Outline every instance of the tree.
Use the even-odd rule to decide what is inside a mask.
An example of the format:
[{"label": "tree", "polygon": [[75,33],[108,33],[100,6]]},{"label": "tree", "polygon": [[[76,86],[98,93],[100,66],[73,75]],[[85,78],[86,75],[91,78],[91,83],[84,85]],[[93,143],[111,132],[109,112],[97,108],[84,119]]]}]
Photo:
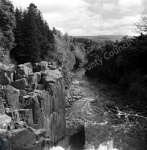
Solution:
[{"label": "tree", "polygon": [[14,8],[12,4],[9,0],[0,0],[0,29],[3,35],[1,38],[1,40],[0,45],[4,48],[4,52],[6,53],[10,53],[9,52],[14,46],[14,41],[15,41],[14,37],[13,30],[15,27],[15,23]]},{"label": "tree", "polygon": [[31,3],[27,9],[28,10],[22,11],[18,9],[17,8],[15,12],[16,22],[16,28],[14,31],[14,32],[16,39],[16,47],[12,50],[11,55],[12,58],[16,58],[15,59],[18,63],[33,62],[38,62],[41,60],[48,60],[48,59],[52,54],[54,49],[54,38],[53,34],[48,25],[46,21],[44,21],[44,20],[41,13],[37,8],[38,7],[34,5],[36,4]]},{"label": "tree", "polygon": [[23,21],[23,13],[21,9],[16,8],[15,13],[16,23],[16,27],[13,31],[15,36],[15,40],[16,46],[11,50],[10,54],[12,59],[16,58],[14,59],[17,60],[19,62],[21,59],[22,58],[21,55],[23,52],[22,53],[23,49],[23,35],[22,31]]},{"label": "tree", "polygon": [[26,62],[36,62],[40,61],[40,48],[39,41],[38,36],[39,38],[37,24],[36,25],[36,20],[38,12],[38,11],[37,7],[33,4],[31,3],[28,8],[27,12],[25,14],[24,12],[23,25],[22,29],[23,37],[23,44],[24,54],[22,54],[22,59],[23,63]]},{"label": "tree", "polygon": [[137,28],[136,30],[138,33],[142,33],[147,34],[147,10],[146,10],[141,13],[141,17],[139,21],[135,24]]},{"label": "tree", "polygon": [[41,59],[45,60],[50,56],[54,49],[54,38],[53,34],[48,25],[46,21],[44,21],[44,20],[40,11],[39,10],[36,21],[39,34],[38,33],[39,37],[37,38],[39,38],[41,53],[40,52],[41,56],[40,54]]}]

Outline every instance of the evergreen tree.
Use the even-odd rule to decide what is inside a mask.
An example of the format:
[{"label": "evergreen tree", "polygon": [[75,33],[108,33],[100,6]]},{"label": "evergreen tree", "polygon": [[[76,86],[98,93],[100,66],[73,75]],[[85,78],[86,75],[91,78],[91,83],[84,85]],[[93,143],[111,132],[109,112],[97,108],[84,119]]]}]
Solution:
[{"label": "evergreen tree", "polygon": [[14,31],[16,39],[16,46],[11,53],[11,57],[15,58],[15,59],[18,63],[33,62],[38,62],[41,60],[47,60],[52,54],[54,49],[54,38],[53,34],[48,25],[44,20],[41,13],[34,4],[30,4],[30,5],[27,10],[26,9],[23,13],[21,10],[17,9],[16,8],[15,15],[17,23],[16,24],[16,28]]},{"label": "evergreen tree", "polygon": [[12,58],[18,61],[19,63],[21,60],[23,52],[24,54],[23,49],[24,49],[23,46],[23,35],[22,30],[23,22],[22,24],[23,18],[23,12],[17,8],[16,8],[15,12],[16,24],[16,28],[14,30],[15,39],[16,45],[12,50],[10,54],[11,54],[11,58]]},{"label": "evergreen tree", "polygon": [[54,49],[53,44],[54,46],[54,37],[46,21],[44,21],[42,15],[40,11],[39,11],[36,21],[39,33],[39,38],[41,53],[41,59],[46,60],[47,58],[48,57],[49,57]]},{"label": "evergreen tree", "polygon": [[36,62],[40,61],[40,51],[39,38],[38,40],[39,34],[36,22],[36,20],[38,12],[38,11],[37,7],[33,4],[30,4],[26,13],[24,13],[23,24],[22,30],[23,36],[23,44],[24,54],[22,54],[22,62]]}]

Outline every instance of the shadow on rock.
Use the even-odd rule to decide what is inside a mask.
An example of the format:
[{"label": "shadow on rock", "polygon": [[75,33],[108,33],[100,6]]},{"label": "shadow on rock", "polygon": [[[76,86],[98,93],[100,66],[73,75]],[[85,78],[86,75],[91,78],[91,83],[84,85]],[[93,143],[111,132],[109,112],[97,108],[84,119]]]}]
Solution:
[{"label": "shadow on rock", "polygon": [[85,131],[84,126],[81,126],[78,132],[78,133],[75,134],[70,137],[69,142],[69,143],[71,150],[84,150],[85,140]]}]

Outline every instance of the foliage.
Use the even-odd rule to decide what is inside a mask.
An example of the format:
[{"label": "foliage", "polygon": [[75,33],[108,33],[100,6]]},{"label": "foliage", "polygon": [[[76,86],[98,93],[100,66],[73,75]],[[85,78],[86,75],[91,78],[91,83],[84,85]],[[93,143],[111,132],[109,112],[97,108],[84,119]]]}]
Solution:
[{"label": "foliage", "polygon": [[23,11],[23,12],[17,8],[15,11],[16,23],[16,27],[14,31],[15,36],[16,40],[16,47],[12,50],[11,55],[11,57],[15,59],[18,63],[32,62],[38,62],[42,60],[46,60],[51,57],[52,54],[54,50],[54,37],[46,21],[44,21],[44,20],[41,13],[37,8],[38,7],[34,5],[36,4],[31,3],[27,9],[28,10]]},{"label": "foliage", "polygon": [[144,10],[140,15],[140,20],[135,24],[137,29],[136,30],[138,33],[142,33],[147,34],[147,10]]},{"label": "foliage", "polygon": [[14,37],[13,30],[15,27],[15,18],[14,13],[13,6],[11,2],[7,0],[1,0],[0,3],[0,62],[9,63],[10,63],[9,53],[14,46],[15,45],[14,41]]},{"label": "foliage", "polygon": [[14,8],[12,4],[9,0],[1,0],[0,3],[0,28],[1,32],[3,35],[1,38],[0,42],[0,46],[4,48],[4,52],[8,52],[13,48],[14,44],[14,37],[13,30],[15,27],[15,23]]},{"label": "foliage", "polygon": [[[75,64],[75,60],[77,64],[77,67],[81,65],[84,59],[83,55],[84,49],[81,45],[75,42],[73,38],[67,35],[69,34],[62,35],[62,33],[54,28],[53,29],[53,30],[50,29],[48,24],[47,23],[43,18],[42,13],[40,12],[35,4],[31,3],[27,9],[22,11],[21,9],[16,8],[15,12],[13,9],[13,5],[7,0],[1,0],[0,3],[0,21],[1,19],[0,26],[0,52],[1,62],[7,59],[9,59],[8,54],[9,51],[12,61],[18,63],[18,64],[23,63],[29,62],[34,63],[42,61],[40,60],[50,61],[54,61],[58,62],[59,65],[66,65],[67,68],[72,69]],[[14,36],[15,38],[15,44],[14,41]]]},{"label": "foliage", "polygon": [[[66,33],[63,35],[60,31],[55,28],[53,28],[52,32],[53,32],[55,40],[55,46],[54,61],[58,62],[58,65],[64,66],[70,70],[71,70],[77,65],[77,67],[80,67],[84,61],[85,59],[85,53],[84,55],[85,50],[83,46],[81,44],[77,43],[73,37],[71,37]],[[75,63],[78,63],[78,65],[77,64]],[[78,62],[77,61],[78,59]]]},{"label": "foliage", "polygon": [[[146,67],[147,61],[146,63],[147,53],[147,35],[140,34],[142,35],[135,37],[131,39],[128,39],[128,37],[125,37],[119,42],[106,41],[102,43],[90,40],[84,39],[78,39],[77,41],[81,43],[81,42],[86,46],[83,48],[87,49],[86,54],[87,60],[87,64],[85,65],[86,73],[89,77],[95,77],[101,80],[106,81],[107,81],[118,84],[125,87],[127,89],[134,95],[135,95],[141,98],[142,96],[142,101],[139,102],[143,103],[147,106],[145,99],[147,98],[146,94],[147,86],[147,72]],[[111,52],[124,46],[130,40],[130,44],[127,48],[123,49],[118,53],[108,59],[107,60],[104,56],[105,53],[109,54]],[[102,66],[99,62],[99,64],[94,64],[95,61],[101,58],[102,60]],[[91,66],[88,70],[86,66]],[[94,65],[92,66],[92,62]]]},{"label": "foliage", "polygon": [[71,40],[69,36],[67,34],[63,35],[62,34],[62,33],[54,28],[53,27],[53,31],[55,39],[55,46],[56,52],[55,61],[58,62],[59,65],[64,66],[70,70],[72,69],[75,63],[75,55],[73,51],[71,51]]}]

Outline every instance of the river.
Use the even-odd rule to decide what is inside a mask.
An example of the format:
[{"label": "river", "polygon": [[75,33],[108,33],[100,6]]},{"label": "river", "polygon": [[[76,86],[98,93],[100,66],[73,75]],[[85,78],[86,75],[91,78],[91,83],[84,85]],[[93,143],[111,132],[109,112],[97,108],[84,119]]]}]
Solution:
[{"label": "river", "polygon": [[[73,129],[78,123],[84,126],[85,130],[84,137],[78,135],[80,140],[75,141],[81,143],[81,138],[85,138],[86,144],[85,142],[83,150],[147,150],[147,118],[138,114],[130,108],[125,106],[121,103],[123,95],[120,91],[119,87],[112,85],[112,86],[101,83],[94,79],[90,79],[84,75],[84,70],[78,70],[75,75],[70,89],[68,95],[68,100],[69,105],[67,108],[66,118],[67,122],[67,135],[69,135],[69,129],[72,125]],[[82,148],[76,148],[72,147],[70,142],[70,150],[82,150]],[[66,137],[63,141],[69,142]],[[75,135],[74,139],[79,139]],[[68,150],[69,146],[64,148]]]}]

